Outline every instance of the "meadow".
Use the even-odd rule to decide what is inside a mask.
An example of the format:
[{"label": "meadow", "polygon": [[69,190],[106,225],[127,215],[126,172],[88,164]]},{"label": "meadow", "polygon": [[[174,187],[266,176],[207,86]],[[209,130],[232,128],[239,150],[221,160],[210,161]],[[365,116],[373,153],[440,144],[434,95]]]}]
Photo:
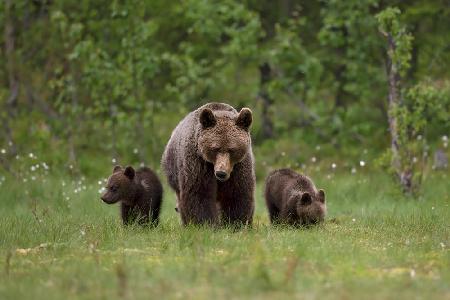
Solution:
[{"label": "meadow", "polygon": [[1,177],[0,194],[0,299],[220,299],[231,298],[284,299],[288,298],[311,299],[444,299],[450,298],[450,216],[447,172],[434,172],[426,178],[421,195],[416,199],[403,196],[389,176],[376,171],[360,170],[355,174],[348,172],[337,172],[327,176],[317,172],[312,178],[327,191],[328,215],[325,224],[309,229],[270,226],[262,195],[263,181],[258,180],[256,197],[256,209],[253,227],[236,231],[228,228],[182,227],[174,209],[175,199],[173,192],[166,186],[160,226],[156,228],[124,227],[120,223],[117,206],[108,206],[99,200],[99,190],[104,181],[58,175],[42,167],[34,175],[20,180],[7,176]]}]

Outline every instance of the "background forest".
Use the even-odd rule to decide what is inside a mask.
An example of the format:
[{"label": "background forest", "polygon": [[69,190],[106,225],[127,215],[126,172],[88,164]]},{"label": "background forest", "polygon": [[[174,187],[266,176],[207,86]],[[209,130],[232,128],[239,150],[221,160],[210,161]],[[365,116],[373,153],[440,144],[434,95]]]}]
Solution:
[{"label": "background forest", "polygon": [[[305,167],[313,161],[323,162],[327,167],[344,168],[349,172],[363,161],[373,160],[378,166],[389,165],[391,137],[389,133],[389,78],[391,61],[398,59],[400,99],[408,116],[399,126],[408,132],[406,144],[418,137],[422,145],[406,155],[408,161],[422,161],[440,148],[446,151],[449,128],[450,7],[447,1],[381,1],[375,0],[331,1],[231,1],[97,1],[5,0],[0,3],[1,44],[0,61],[1,141],[1,168],[16,173],[22,156],[36,155],[42,161],[58,170],[98,176],[114,161],[126,164],[144,163],[158,169],[161,154],[173,128],[186,113],[209,101],[225,101],[237,107],[250,107],[254,113],[253,137],[259,178],[263,178],[269,168],[280,166]],[[389,37],[383,29],[387,21],[399,28],[393,35],[396,43],[406,36],[406,46],[400,44],[398,54],[389,52]],[[434,162],[427,160],[428,167]]]}]

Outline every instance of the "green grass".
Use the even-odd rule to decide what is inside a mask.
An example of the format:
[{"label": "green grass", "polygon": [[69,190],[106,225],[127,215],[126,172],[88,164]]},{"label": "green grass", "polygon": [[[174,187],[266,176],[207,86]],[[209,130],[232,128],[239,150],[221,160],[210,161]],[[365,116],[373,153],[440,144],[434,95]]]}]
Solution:
[{"label": "green grass", "polygon": [[319,174],[315,176],[318,185],[326,190],[329,214],[325,225],[306,230],[269,226],[262,195],[262,184],[258,184],[256,210],[253,229],[246,229],[234,232],[230,229],[182,228],[174,209],[174,194],[166,187],[161,225],[157,229],[133,227],[122,228],[118,216],[118,206],[106,206],[99,199],[97,180],[73,182],[67,179],[38,177],[25,183],[8,178],[0,187],[0,299],[91,299],[140,298],[144,299],[175,298],[209,299],[240,298],[279,299],[294,298],[319,299],[450,299],[450,261],[449,244],[450,226],[449,191],[447,174],[438,173],[427,179],[422,197],[415,200],[401,197],[389,177],[382,174],[360,174],[354,175],[338,174],[328,178]]}]

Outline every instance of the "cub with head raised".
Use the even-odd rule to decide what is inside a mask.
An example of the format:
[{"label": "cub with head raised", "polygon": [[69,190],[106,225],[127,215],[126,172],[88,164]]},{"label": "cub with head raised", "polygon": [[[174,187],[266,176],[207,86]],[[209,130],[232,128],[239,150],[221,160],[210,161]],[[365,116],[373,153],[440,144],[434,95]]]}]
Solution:
[{"label": "cub with head raised", "polygon": [[153,226],[158,224],[163,191],[160,181],[155,173],[151,169],[143,167],[135,171],[130,165],[124,169],[120,166],[115,166],[112,173],[107,182],[106,189],[101,198],[106,204],[112,204],[120,202],[122,223],[126,225],[136,222],[142,225],[146,224],[150,221]]},{"label": "cub with head raised", "polygon": [[282,169],[271,172],[266,180],[265,193],[265,198],[271,223],[282,223],[292,225],[310,225],[319,223],[323,221],[327,211],[324,191],[321,189],[317,190],[311,179],[304,175],[299,174],[290,169]]}]

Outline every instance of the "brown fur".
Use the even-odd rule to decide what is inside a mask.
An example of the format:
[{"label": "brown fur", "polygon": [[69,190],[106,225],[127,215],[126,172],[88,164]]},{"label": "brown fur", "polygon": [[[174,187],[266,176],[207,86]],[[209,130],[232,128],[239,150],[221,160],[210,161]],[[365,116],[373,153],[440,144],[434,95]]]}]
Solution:
[{"label": "brown fur", "polygon": [[252,112],[244,107],[239,113],[230,105],[218,103],[209,103],[190,113],[175,128],[163,154],[162,165],[168,179],[169,185],[175,190],[177,197],[177,208],[180,214],[183,224],[201,224],[205,223],[216,224],[220,221],[232,224],[251,224],[254,207],[254,194],[255,185],[254,162],[249,131],[252,120]]},{"label": "brown fur", "polygon": [[304,175],[299,174],[292,170],[288,169],[282,169],[271,172],[266,180],[265,193],[265,197],[271,223],[282,223],[292,225],[309,225],[318,223],[323,221],[326,214],[326,207],[325,194],[323,190],[317,190],[311,179]]},{"label": "brown fur", "polygon": [[113,168],[113,173],[109,178],[107,184],[105,193],[100,197],[106,204],[113,204],[121,201],[121,216],[123,224],[127,225],[136,221],[142,225],[147,224],[150,220],[153,225],[158,224],[163,191],[160,181],[155,173],[150,168],[141,168],[136,171],[129,166],[124,169],[119,166]]}]

